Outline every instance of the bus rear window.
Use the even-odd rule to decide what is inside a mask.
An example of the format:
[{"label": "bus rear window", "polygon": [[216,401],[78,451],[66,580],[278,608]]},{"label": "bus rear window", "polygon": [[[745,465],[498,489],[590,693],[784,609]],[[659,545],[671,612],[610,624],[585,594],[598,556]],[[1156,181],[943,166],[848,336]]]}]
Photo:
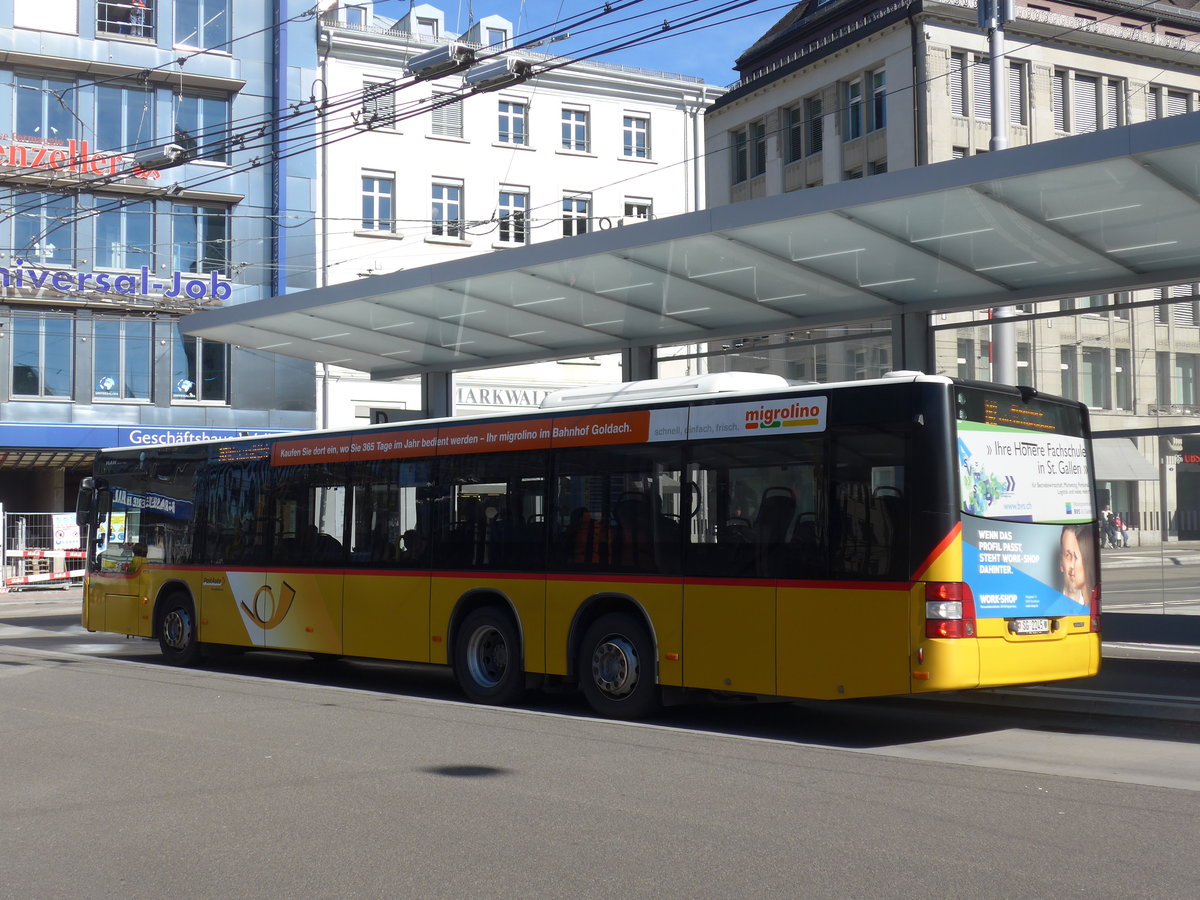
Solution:
[{"label": "bus rear window", "polygon": [[1089,480],[1085,414],[1079,405],[1043,398],[1031,398],[1027,401],[1009,394],[961,386],[955,388],[961,511],[967,514],[997,520],[1064,524],[1090,521],[1094,517]]}]

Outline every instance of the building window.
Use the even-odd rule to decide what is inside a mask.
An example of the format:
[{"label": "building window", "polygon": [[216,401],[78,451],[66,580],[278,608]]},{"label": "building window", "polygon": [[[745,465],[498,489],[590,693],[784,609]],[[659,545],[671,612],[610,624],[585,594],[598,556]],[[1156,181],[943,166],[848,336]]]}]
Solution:
[{"label": "building window", "polygon": [[1085,405],[1095,408],[1108,408],[1110,404],[1110,381],[1108,357],[1108,351],[1100,348],[1082,348],[1081,381],[1082,394],[1080,398]]},{"label": "building window", "polygon": [[229,349],[228,345],[194,336],[182,335],[177,328],[173,347],[172,370],[172,400],[177,401],[192,401],[204,403],[229,403]]},{"label": "building window", "polygon": [[231,0],[176,0],[174,7],[175,27],[174,44],[202,49],[226,49],[230,39],[229,8]]},{"label": "building window", "polygon": [[990,122],[992,113],[991,90],[992,81],[990,64],[987,58],[972,56],[970,87],[972,92],[971,101],[972,117],[978,120]]},{"label": "building window", "polygon": [[184,147],[190,159],[200,159],[223,163],[229,163],[229,142],[231,127],[231,103],[228,97],[185,96],[177,97],[176,114],[176,141]]},{"label": "building window", "polygon": [[766,155],[767,147],[765,122],[758,122],[750,124],[750,177],[754,178],[764,174],[766,170]]},{"label": "building window", "polygon": [[862,179],[864,176],[864,172],[862,167],[856,167],[845,171],[844,176],[844,180],[853,180]]},{"label": "building window", "polygon": [[564,108],[562,112],[562,149],[578,152],[589,152],[590,148],[589,121],[589,114],[587,110]]},{"label": "building window", "polygon": [[880,69],[869,73],[872,94],[871,99],[871,113],[869,125],[869,130],[878,130],[886,127],[886,96],[887,98],[885,75],[884,70]]},{"label": "building window", "polygon": [[224,208],[181,205],[173,205],[171,211],[173,226],[173,270],[200,274],[212,272],[228,275],[229,251],[229,221],[228,210]]},{"label": "building window", "polygon": [[385,80],[363,80],[363,100],[360,124],[369,128],[394,126],[396,119],[395,97],[396,87],[394,82]]},{"label": "building window", "polygon": [[624,217],[628,219],[649,220],[653,218],[652,200],[645,198],[637,198],[627,197],[624,201]]},{"label": "building window", "polygon": [[154,0],[122,0],[122,2],[98,2],[97,7],[96,33],[101,34],[117,34],[135,37],[154,38]]},{"label": "building window", "polygon": [[1132,379],[1131,350],[1118,348],[1115,352],[1115,379],[1116,385],[1115,408],[1123,410],[1133,410],[1132,389]]},{"label": "building window", "polygon": [[820,96],[808,98],[804,101],[805,111],[805,117],[807,124],[807,138],[806,155],[813,155],[823,152],[823,123],[822,100]]},{"label": "building window", "polygon": [[418,37],[425,39],[436,39],[439,35],[439,21],[435,18],[418,17],[416,20]]},{"label": "building window", "polygon": [[1028,121],[1027,68],[1026,64],[1018,62],[1010,62],[1008,66],[1009,77],[1008,108],[1008,116],[1010,124],[1017,125],[1026,125]]},{"label": "building window", "polygon": [[1123,101],[1125,90],[1124,81],[1062,70],[1055,70],[1052,84],[1052,102],[1056,132],[1061,133],[1089,133],[1105,128],[1118,127],[1125,119]]},{"label": "building window", "polygon": [[463,111],[461,99],[455,99],[457,95],[450,93],[435,93],[433,95],[432,124],[432,135],[456,138],[463,138]]},{"label": "building window", "polygon": [[792,107],[787,110],[787,148],[785,162],[790,163],[803,159],[803,140],[805,128],[803,105]]},{"label": "building window", "polygon": [[878,175],[885,174],[888,170],[888,165],[886,159],[873,161],[869,165],[868,170],[870,175]]},{"label": "building window", "polygon": [[647,160],[650,156],[650,121],[648,117],[641,116],[625,115],[623,119],[623,156]]},{"label": "building window", "polygon": [[526,103],[503,100],[499,100],[498,109],[499,122],[498,135],[498,142],[521,146],[528,145],[528,107]]},{"label": "building window", "polygon": [[16,315],[12,318],[12,393],[17,396],[50,398],[70,398],[72,394],[73,368],[73,318],[51,315]]},{"label": "building window", "polygon": [[523,191],[502,190],[499,194],[498,211],[498,242],[508,244],[524,244],[528,242],[528,231],[526,219],[528,207],[528,193]]},{"label": "building window", "polygon": [[863,123],[864,106],[863,89],[863,83],[861,79],[857,79],[844,85],[845,129],[844,140],[848,141],[856,139],[862,136],[864,128]]},{"label": "building window", "polygon": [[358,28],[364,28],[367,23],[367,12],[365,7],[361,6],[343,6],[340,11],[341,13],[341,24],[351,27]]},{"label": "building window", "polygon": [[14,235],[17,255],[26,260],[39,263],[55,265],[71,265],[75,258],[75,202],[72,197],[55,194],[31,192],[17,195],[19,214],[14,220]]},{"label": "building window", "polygon": [[749,177],[748,152],[748,129],[743,128],[730,132],[731,166],[731,183],[736,184],[746,181]]},{"label": "building window", "polygon": [[573,195],[565,195],[562,202],[563,237],[567,237],[585,233],[589,230],[588,226],[590,215],[591,198],[587,195]]},{"label": "building window", "polygon": [[153,350],[152,319],[120,319],[96,318],[93,324],[93,395],[95,399],[149,401],[151,397]]},{"label": "building window", "polygon": [[508,40],[508,34],[506,30],[494,28],[486,28],[486,43],[489,49],[502,49],[506,44]]},{"label": "building window", "polygon": [[1062,346],[1060,350],[1061,385],[1060,394],[1064,397],[1074,400],[1079,399],[1078,384],[1078,355],[1076,346]]},{"label": "building window", "polygon": [[951,111],[952,115],[963,117],[967,116],[968,79],[969,75],[967,53],[957,51],[951,53],[950,76],[949,80],[950,90]]},{"label": "building window", "polygon": [[73,94],[67,93],[75,87],[75,82],[61,79],[17,76],[16,81],[17,88],[15,102],[15,133],[13,140],[51,144],[60,141],[65,145],[66,141],[76,136],[76,121],[73,111]]},{"label": "building window", "polygon": [[96,150],[129,153],[141,148],[153,145],[156,141],[155,96],[154,89],[118,87],[99,85],[96,89],[96,111],[94,129]]},{"label": "building window", "polygon": [[431,233],[436,236],[455,238],[462,238],[462,183],[434,182],[432,186],[432,226]]},{"label": "building window", "polygon": [[96,227],[95,265],[102,268],[127,270],[145,267],[154,270],[154,205],[148,202],[128,203],[110,198],[97,198],[100,210],[95,219]]},{"label": "building window", "polygon": [[362,229],[366,231],[393,232],[395,227],[394,211],[395,193],[395,179],[391,175],[363,173],[362,178]]}]

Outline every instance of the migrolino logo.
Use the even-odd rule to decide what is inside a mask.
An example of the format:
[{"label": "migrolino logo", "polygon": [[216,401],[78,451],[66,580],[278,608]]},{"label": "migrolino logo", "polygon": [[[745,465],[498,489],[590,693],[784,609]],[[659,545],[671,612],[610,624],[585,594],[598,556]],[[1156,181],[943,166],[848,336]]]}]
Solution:
[{"label": "migrolino logo", "polygon": [[282,582],[278,604],[270,585],[263,585],[257,590],[250,606],[242,601],[241,606],[254,622],[265,629],[271,629],[279,625],[286,616],[295,597],[296,591],[286,582]]},{"label": "migrolino logo", "polygon": [[745,413],[745,429],[764,429],[798,427],[811,427],[819,424],[823,413],[822,406],[806,404],[798,401],[785,406],[762,405],[755,409],[748,409]]}]

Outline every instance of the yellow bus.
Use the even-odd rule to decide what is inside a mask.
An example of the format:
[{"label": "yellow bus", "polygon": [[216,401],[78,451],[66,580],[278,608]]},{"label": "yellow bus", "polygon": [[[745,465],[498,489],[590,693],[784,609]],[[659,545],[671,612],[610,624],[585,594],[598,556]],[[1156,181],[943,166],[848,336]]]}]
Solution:
[{"label": "yellow bus", "polygon": [[781,378],[730,373],[565,392],[530,412],[99,452],[79,496],[78,517],[88,536],[83,624],[87,629],[157,639],[167,662],[193,666],[217,646],[449,665],[470,701],[514,703],[529,687],[575,683],[599,714],[640,717],[690,691],[777,698],[840,699],[975,688],[1090,676],[1099,669],[1100,633],[1097,533],[1086,407],[1032,391],[900,371],[861,383],[791,385]]}]

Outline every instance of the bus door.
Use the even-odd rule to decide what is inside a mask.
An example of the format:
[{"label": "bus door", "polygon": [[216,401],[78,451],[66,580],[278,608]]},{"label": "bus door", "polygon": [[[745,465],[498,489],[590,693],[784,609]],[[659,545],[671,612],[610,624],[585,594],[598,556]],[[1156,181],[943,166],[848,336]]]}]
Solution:
[{"label": "bus door", "polygon": [[784,568],[788,539],[801,512],[802,501],[792,483],[793,471],[774,463],[776,457],[792,440],[740,440],[697,445],[686,477],[690,508],[684,600],[683,642],[684,684],[689,687],[757,694],[776,694],[776,582]]},{"label": "bus door", "polygon": [[262,584],[256,591],[250,624],[263,630],[264,645],[275,648],[325,654],[341,654],[343,590],[348,554],[346,543],[347,492],[344,465],[290,467],[274,474],[269,506],[270,565]]},{"label": "bus door", "polygon": [[814,479],[816,538],[819,549],[813,566],[801,565],[797,530],[810,528],[798,520],[788,543],[793,549],[779,592],[779,691],[783,695],[823,699],[872,696],[909,692],[910,638],[914,590],[908,579],[910,532],[909,517],[910,489],[904,464],[908,443],[902,427],[875,426],[839,428],[831,437],[824,466],[829,472]]}]

